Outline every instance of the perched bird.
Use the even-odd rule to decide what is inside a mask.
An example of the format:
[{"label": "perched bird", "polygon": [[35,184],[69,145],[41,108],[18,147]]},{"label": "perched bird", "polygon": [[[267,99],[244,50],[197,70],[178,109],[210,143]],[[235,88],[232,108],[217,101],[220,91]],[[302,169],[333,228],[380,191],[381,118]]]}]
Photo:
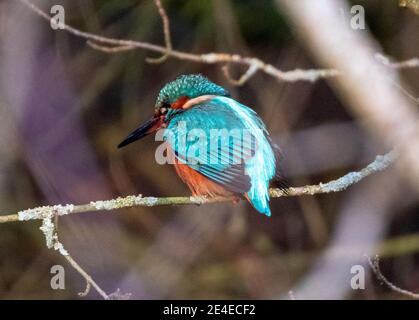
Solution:
[{"label": "perched bird", "polygon": [[269,204],[269,184],[276,174],[276,168],[278,159],[276,149],[270,140],[269,135],[263,122],[253,110],[231,98],[228,91],[201,75],[194,74],[190,75],[182,75],[162,88],[156,100],[154,116],[128,135],[118,146],[118,149],[160,129],[164,129],[163,138],[166,142],[177,173],[187,185],[194,196],[245,196],[255,209],[267,216],[271,215]]}]

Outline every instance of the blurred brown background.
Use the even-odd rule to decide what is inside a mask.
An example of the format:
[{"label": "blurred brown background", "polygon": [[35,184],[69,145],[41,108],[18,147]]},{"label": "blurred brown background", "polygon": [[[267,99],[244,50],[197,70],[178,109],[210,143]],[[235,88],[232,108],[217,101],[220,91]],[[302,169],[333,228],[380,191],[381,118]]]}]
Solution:
[{"label": "blurred brown background", "polygon": [[[16,1],[3,0],[0,6],[0,214],[9,214],[27,208],[56,203],[82,203],[132,194],[163,196],[190,195],[171,167],[157,165],[153,156],[158,143],[150,137],[119,151],[115,147],[128,132],[152,114],[156,96],[163,85],[181,74],[201,73],[227,88],[234,98],[255,109],[266,123],[273,138],[282,148],[285,158],[281,167],[291,185],[302,185],[327,181],[362,167],[387,150],[365,132],[325,81],[283,83],[259,72],[242,87],[234,87],[225,78],[218,65],[206,65],[170,58],[162,64],[146,64],[145,58],[159,54],[138,50],[110,55],[93,50],[84,41],[63,31],[52,31],[50,25]],[[381,285],[369,271],[364,254],[381,253],[383,273],[397,285],[412,291],[419,291],[419,228],[418,199],[390,168],[340,193],[271,200],[272,218],[256,213],[247,203],[176,207],[135,208],[105,213],[88,213],[60,218],[59,236],[72,255],[107,292],[131,292],[133,298],[286,298],[291,289],[296,298],[356,298],[361,299],[404,298]],[[284,70],[318,68],[301,45],[280,9],[272,1],[230,0],[196,1],[167,1],[162,2],[170,19],[173,44],[176,49],[191,53],[225,52],[258,57]],[[84,281],[56,251],[46,249],[39,222],[0,224],[0,299],[32,298],[51,299],[75,298],[84,287]],[[33,1],[47,11],[54,4],[64,4],[67,23],[82,30],[113,37],[139,40],[160,44],[164,43],[161,20],[153,1],[116,0]],[[419,17],[395,1],[363,0],[350,3],[364,6],[369,30],[387,54],[398,60],[419,56]],[[415,97],[419,96],[418,69],[406,69],[401,73],[403,89]],[[50,285],[50,267],[61,263],[66,269],[66,290],[51,290]],[[364,265],[367,275],[365,290],[352,291],[350,267],[356,264]],[[232,73],[238,77],[244,70],[235,65]],[[92,290],[90,298],[99,298]]]}]

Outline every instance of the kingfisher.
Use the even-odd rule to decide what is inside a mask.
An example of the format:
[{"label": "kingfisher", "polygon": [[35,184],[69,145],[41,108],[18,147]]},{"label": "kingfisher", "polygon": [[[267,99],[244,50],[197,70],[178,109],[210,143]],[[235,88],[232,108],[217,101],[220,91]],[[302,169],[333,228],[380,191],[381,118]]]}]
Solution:
[{"label": "kingfisher", "polygon": [[150,119],[135,129],[119,144],[118,149],[150,134],[163,131],[162,138],[167,144],[167,152],[172,160],[177,173],[191,191],[193,196],[208,197],[233,197],[237,199],[244,196],[256,210],[267,216],[271,215],[269,203],[269,185],[276,175],[279,150],[272,142],[265,125],[255,111],[230,97],[229,92],[221,86],[214,83],[204,76],[199,74],[182,75],[165,85],[160,91],[156,100],[154,114]]}]

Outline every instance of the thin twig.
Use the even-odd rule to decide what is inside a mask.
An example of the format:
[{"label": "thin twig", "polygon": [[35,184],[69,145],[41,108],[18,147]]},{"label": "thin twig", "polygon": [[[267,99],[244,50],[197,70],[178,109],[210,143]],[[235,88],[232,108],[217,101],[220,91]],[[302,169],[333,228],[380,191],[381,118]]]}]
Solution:
[{"label": "thin twig", "polygon": [[88,40],[86,43],[87,45],[96,50],[111,54],[130,50],[132,49],[132,46],[127,45],[123,46],[106,46],[100,45],[94,42],[95,41]]},{"label": "thin twig", "polygon": [[155,3],[162,20],[163,24],[164,37],[165,41],[165,46],[166,50],[165,52],[161,57],[157,58],[146,58],[146,61],[150,63],[161,63],[167,60],[168,56],[169,57],[172,50],[172,45],[170,33],[170,24],[169,19],[162,5],[160,0],[154,0]]},{"label": "thin twig", "polygon": [[[95,211],[114,210],[122,208],[135,207],[149,207],[171,205],[199,205],[209,203],[227,202],[237,200],[237,197],[216,197],[212,198],[200,197],[163,197],[159,198],[153,197],[144,197],[141,195],[132,195],[125,197],[120,197],[115,199],[100,201],[93,201],[87,204],[75,205],[70,204],[39,207],[21,211],[15,214],[0,216],[0,223],[16,221],[23,221],[44,219],[53,213],[61,216],[70,214]],[[342,191],[373,173],[381,171],[388,167],[395,159],[394,151],[383,155],[377,156],[374,161],[360,171],[355,172],[351,172],[337,179],[326,183],[322,183],[315,185],[310,185],[299,187],[292,187],[285,189],[275,188],[271,188],[269,193],[271,198],[277,198],[287,196],[313,195],[318,194]]]},{"label": "thin twig", "polygon": [[[78,205],[61,205],[47,206],[24,210],[12,215],[0,216],[0,223],[15,221],[42,220],[41,230],[45,236],[47,247],[58,251],[69,263],[86,281],[86,289],[78,294],[83,297],[87,295],[92,287],[105,299],[129,299],[130,294],[121,294],[119,289],[113,294],[108,295],[94,280],[71,256],[59,240],[56,225],[53,221],[60,216],[76,213],[94,211],[113,210],[126,207],[145,206],[196,204],[231,201],[237,199],[230,197],[205,198],[203,197],[170,197],[166,198],[144,197],[140,195],[101,201],[93,201],[88,204]],[[274,188],[270,189],[270,196],[273,198],[286,196],[312,195],[316,194],[342,191],[373,173],[381,171],[388,167],[395,159],[395,153],[393,151],[382,156],[378,155],[374,161],[360,171],[348,173],[340,178],[324,184],[312,185],[301,187],[293,187],[286,189],[280,189]]]},{"label": "thin twig", "polygon": [[[93,48],[108,53],[113,53],[136,49],[143,49],[163,54],[156,62],[162,62],[169,57],[195,62],[209,64],[237,64],[247,66],[247,71],[237,80],[231,79],[226,65],[223,70],[227,78],[233,83],[237,85],[243,84],[259,70],[281,81],[293,82],[298,81],[315,81],[319,79],[339,76],[339,71],[332,69],[319,69],[282,71],[271,65],[257,58],[245,57],[235,54],[217,53],[195,54],[173,50],[171,42],[169,20],[159,0],[154,0],[162,18],[165,41],[165,47],[145,42],[110,38],[82,31],[65,24],[60,25],[69,33],[87,40],[87,44]],[[144,197],[140,195],[103,201],[97,201],[81,205],[49,206],[25,210],[15,214],[0,217],[0,223],[29,220],[42,219],[47,243],[52,241],[52,247],[60,252],[67,260],[86,280],[86,289],[81,295],[87,294],[92,285],[104,299],[109,299],[112,295],[107,295],[96,283],[89,274],[82,269],[67,252],[58,240],[58,235],[48,228],[52,215],[58,215],[94,211],[113,210],[126,207],[167,205],[196,204],[230,201],[234,198],[220,198],[173,197],[165,198]],[[284,189],[270,189],[270,194],[272,198],[287,196],[312,195],[316,194],[341,191],[358,182],[372,173],[383,170],[393,162],[394,154],[390,153],[384,156],[377,156],[376,160],[365,168],[358,172],[352,172],[336,180],[323,184]],[[382,63],[388,67],[393,68],[410,68],[419,66],[418,59],[411,59],[402,62]],[[27,0],[19,0],[35,13],[50,22],[52,17]]]},{"label": "thin twig", "polygon": [[227,64],[221,68],[226,78],[233,84],[237,86],[243,85],[246,82],[259,70],[259,68],[258,64],[254,63],[250,65],[246,71],[240,78],[236,80],[231,77],[228,64]]},{"label": "thin twig", "polygon": [[84,291],[83,292],[79,292],[79,296],[82,297],[86,297],[90,291],[91,287],[91,286],[90,282],[86,280],[86,287]]},{"label": "thin twig", "polygon": [[[340,71],[332,69],[298,69],[287,71],[283,71],[270,64],[265,62],[258,58],[252,57],[244,57],[238,54],[218,53],[193,54],[172,49],[170,34],[169,20],[159,0],[155,0],[161,17],[162,17],[165,40],[165,47],[150,43],[131,40],[118,39],[101,36],[91,33],[79,30],[64,23],[60,23],[61,28],[74,35],[88,40],[87,44],[94,49],[108,53],[114,53],[137,49],[142,49],[162,53],[162,57],[158,58],[157,62],[161,62],[169,57],[193,62],[209,64],[224,64],[223,70],[228,80],[237,85],[243,84],[259,70],[275,78],[280,81],[290,82],[305,81],[313,82],[322,79],[338,76]],[[243,65],[248,67],[247,71],[237,81],[231,78],[225,66],[227,64],[234,64]],[[35,13],[46,20],[51,21],[52,17],[28,0],[18,0],[25,5]],[[406,61],[389,64],[388,67],[397,68],[417,67],[419,66],[417,57]]]},{"label": "thin twig", "polygon": [[[131,294],[130,293],[122,294],[119,290],[115,293],[108,295],[96,282],[72,257],[69,252],[65,249],[63,245],[58,239],[58,234],[56,228],[52,227],[52,229],[48,230],[41,227],[47,241],[47,247],[52,248],[59,252],[67,261],[86,281],[86,286],[84,291],[77,294],[81,297],[87,296],[90,291],[91,287],[92,287],[99,293],[102,298],[106,300],[113,299],[129,299]],[[43,220],[43,226],[49,223],[48,221],[51,215]],[[54,211],[55,217],[59,217],[58,213],[61,211]],[[49,238],[52,238],[52,245],[48,245]]]},{"label": "thin twig", "polygon": [[417,98],[414,96],[407,90],[397,83],[393,81],[393,84],[407,97],[412,101],[416,103],[417,104],[419,104],[419,98]]},{"label": "thin twig", "polygon": [[60,241],[59,241],[57,225],[58,217],[71,211],[73,207],[71,204],[66,206],[54,206],[49,210],[44,212],[42,218],[42,224],[40,228],[44,235],[46,241],[46,245],[49,249],[53,249],[59,252],[69,263],[86,281],[86,287],[84,292],[78,294],[81,296],[86,296],[89,292],[92,285],[98,293],[105,299],[108,299],[108,296],[99,286],[93,279],[71,256]]},{"label": "thin twig", "polygon": [[411,185],[415,191],[419,193],[419,168],[417,158],[419,151],[419,128],[418,124],[419,114],[418,108],[405,98],[399,90],[395,90],[393,83],[387,80],[390,77],[397,81],[397,75],[393,68],[417,66],[417,62],[384,65],[375,59],[378,45],[370,36],[368,32],[355,32],[343,22],[339,11],[350,11],[346,0],[324,0],[320,1],[304,0],[295,1],[289,0],[276,0],[280,11],[286,13],[302,40],[302,44],[307,47],[319,63],[329,68],[339,70],[343,75],[333,80],[333,87],[337,94],[344,100],[345,104],[364,125],[371,135],[378,138],[389,148],[397,146],[399,157],[397,170]]},{"label": "thin twig", "polygon": [[[237,54],[217,53],[195,54],[174,50],[172,49],[170,37],[169,20],[160,2],[158,8],[163,21],[166,47],[144,42],[129,40],[118,39],[101,36],[80,30],[72,27],[67,24],[60,24],[66,31],[76,36],[89,40],[88,45],[95,49],[108,53],[113,53],[136,49],[142,49],[162,53],[165,58],[170,57],[195,62],[209,64],[236,64],[248,66],[248,70],[243,77],[235,82],[242,84],[246,81],[259,70],[275,78],[280,81],[292,82],[301,81],[308,81],[313,82],[319,79],[333,77],[339,74],[338,70],[328,69],[309,69],[305,70],[297,69],[289,71],[282,71],[272,65],[253,57],[244,57]],[[46,20],[51,21],[51,16],[29,1],[27,0],[19,0],[35,13]]]},{"label": "thin twig", "polygon": [[390,58],[380,53],[375,54],[376,58],[376,59],[386,66],[397,69],[410,68],[418,68],[419,66],[419,58],[414,58],[398,62],[392,62]]},{"label": "thin twig", "polygon": [[100,287],[86,271],[69,255],[69,254],[64,256],[71,266],[81,275],[85,278],[87,284],[84,292],[79,293],[79,295],[83,297],[88,294],[91,285],[105,300],[108,300],[109,298],[105,291],[102,289]]},{"label": "thin twig", "polygon": [[419,299],[419,294],[401,288],[395,285],[386,278],[382,273],[380,269],[379,262],[379,257],[380,256],[376,255],[373,260],[368,256],[366,256],[368,260],[368,262],[372,270],[379,280],[386,285],[393,291],[398,293],[409,297],[415,299]]}]

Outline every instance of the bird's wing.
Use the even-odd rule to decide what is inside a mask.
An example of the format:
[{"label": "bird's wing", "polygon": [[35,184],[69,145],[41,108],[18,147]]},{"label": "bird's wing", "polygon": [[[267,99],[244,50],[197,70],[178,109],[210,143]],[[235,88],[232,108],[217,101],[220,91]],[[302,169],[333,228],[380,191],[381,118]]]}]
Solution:
[{"label": "bird's wing", "polygon": [[221,185],[230,191],[241,194],[250,190],[251,180],[245,169],[246,159],[252,157],[255,146],[255,142],[251,133],[246,132],[242,121],[233,110],[220,106],[213,102],[207,102],[188,109],[171,119],[165,133],[165,139],[170,144],[178,159],[211,180]]}]

